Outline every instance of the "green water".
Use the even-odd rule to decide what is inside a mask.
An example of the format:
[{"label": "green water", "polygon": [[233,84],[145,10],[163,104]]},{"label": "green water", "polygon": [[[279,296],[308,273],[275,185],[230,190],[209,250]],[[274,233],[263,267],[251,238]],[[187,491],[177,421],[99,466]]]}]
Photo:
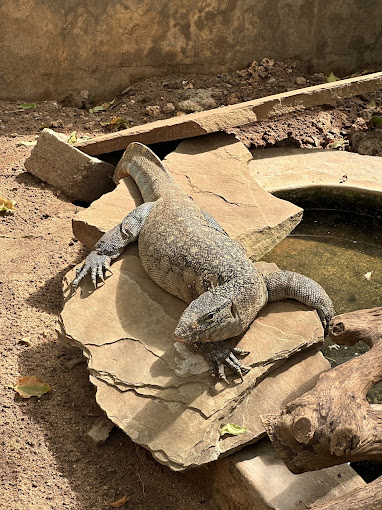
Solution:
[{"label": "green water", "polygon": [[[382,306],[382,221],[368,216],[363,216],[345,211],[321,210],[305,210],[303,222],[285,239],[262,259],[268,262],[275,262],[280,268],[299,272],[317,281],[322,285],[333,300],[337,314],[360,309]],[[335,366],[367,351],[368,347],[360,342],[353,347],[338,346],[326,338],[322,351],[329,361]],[[369,392],[369,400],[375,402],[382,401],[382,384],[380,383]]]}]

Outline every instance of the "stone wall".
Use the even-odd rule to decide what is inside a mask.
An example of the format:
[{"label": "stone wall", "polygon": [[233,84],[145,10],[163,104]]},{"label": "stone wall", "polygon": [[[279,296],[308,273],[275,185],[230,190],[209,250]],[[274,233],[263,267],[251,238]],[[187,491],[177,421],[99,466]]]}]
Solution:
[{"label": "stone wall", "polygon": [[380,64],[382,59],[382,39],[381,35],[382,2],[374,0],[145,0],[2,0],[0,4],[0,99],[61,99],[69,93],[88,89],[92,96],[110,97],[139,78],[188,71],[206,73],[243,68],[253,61],[267,57],[277,59],[297,58],[311,62],[315,70],[326,72],[333,71],[341,76],[374,64]]}]

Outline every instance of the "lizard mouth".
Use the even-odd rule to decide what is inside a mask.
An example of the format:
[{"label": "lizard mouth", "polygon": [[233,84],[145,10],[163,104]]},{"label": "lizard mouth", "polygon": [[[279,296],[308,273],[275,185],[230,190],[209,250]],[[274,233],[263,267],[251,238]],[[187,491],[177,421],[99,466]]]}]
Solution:
[{"label": "lizard mouth", "polygon": [[181,343],[188,343],[187,340],[186,340],[182,337],[179,336],[175,334],[174,335],[175,340]]}]

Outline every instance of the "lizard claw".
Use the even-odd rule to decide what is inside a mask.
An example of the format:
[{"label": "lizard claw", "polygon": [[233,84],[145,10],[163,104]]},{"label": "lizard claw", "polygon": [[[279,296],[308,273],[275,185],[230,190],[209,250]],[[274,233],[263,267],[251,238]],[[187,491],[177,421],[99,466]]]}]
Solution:
[{"label": "lizard claw", "polygon": [[104,272],[110,271],[110,266],[111,258],[106,255],[102,255],[92,252],[91,252],[85,260],[81,267],[76,269],[76,277],[72,283],[72,287],[75,293],[81,280],[90,272],[93,285],[96,290],[97,287],[97,280],[104,282],[105,277]]},{"label": "lizard claw", "polygon": [[207,343],[197,342],[193,344],[197,351],[209,362],[210,372],[213,377],[217,377],[222,380],[228,383],[225,372],[225,366],[230,367],[241,379],[243,382],[243,376],[250,371],[250,368],[244,366],[236,357],[236,355],[246,355],[250,352],[237,348],[231,348],[222,341],[220,342],[209,342]]}]

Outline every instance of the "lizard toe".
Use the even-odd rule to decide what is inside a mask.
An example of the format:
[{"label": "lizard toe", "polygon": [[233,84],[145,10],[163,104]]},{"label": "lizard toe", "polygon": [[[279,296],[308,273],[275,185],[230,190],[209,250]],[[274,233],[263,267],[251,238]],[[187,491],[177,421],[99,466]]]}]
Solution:
[{"label": "lizard toe", "polygon": [[251,353],[249,352],[251,351],[247,351],[239,348],[233,348],[232,351],[233,355],[237,355],[246,356]]}]

